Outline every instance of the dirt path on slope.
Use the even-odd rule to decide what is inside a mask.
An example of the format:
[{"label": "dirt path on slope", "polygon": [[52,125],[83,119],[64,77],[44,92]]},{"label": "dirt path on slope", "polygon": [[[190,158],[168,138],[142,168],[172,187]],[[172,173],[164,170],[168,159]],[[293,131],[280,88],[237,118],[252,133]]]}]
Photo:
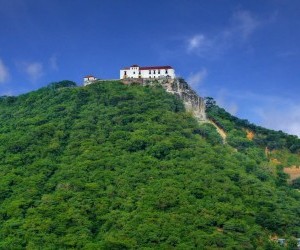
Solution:
[{"label": "dirt path on slope", "polygon": [[222,137],[224,145],[226,143],[226,139],[227,135],[225,131],[221,128],[214,122],[211,120],[209,120],[209,124],[210,122],[215,128],[216,126],[217,131],[220,135]]}]

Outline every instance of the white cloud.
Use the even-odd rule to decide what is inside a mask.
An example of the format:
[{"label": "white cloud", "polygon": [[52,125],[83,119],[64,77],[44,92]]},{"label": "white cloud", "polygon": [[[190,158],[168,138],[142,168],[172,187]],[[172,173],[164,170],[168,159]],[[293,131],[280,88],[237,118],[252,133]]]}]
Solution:
[{"label": "white cloud", "polygon": [[188,51],[192,51],[196,49],[198,50],[201,49],[205,49],[209,47],[210,45],[210,41],[208,41],[206,37],[202,34],[196,34],[188,39]]},{"label": "white cloud", "polygon": [[41,78],[44,74],[43,64],[39,62],[21,62],[23,63],[19,63],[18,65],[21,70],[22,71],[26,73],[30,80],[34,82]]},{"label": "white cloud", "polygon": [[204,68],[199,71],[195,73],[190,74],[190,75],[187,80],[188,83],[193,87],[197,87],[201,85],[202,85],[203,82],[207,75],[207,69]]},{"label": "white cloud", "polygon": [[8,68],[5,65],[1,59],[0,60],[0,83],[4,83],[8,81],[10,77]]},{"label": "white cloud", "polygon": [[209,35],[202,33],[194,34],[186,39],[186,48],[187,52],[191,54],[195,54],[202,57],[215,57],[225,52],[227,49],[232,48],[238,43],[247,41],[254,32],[260,27],[262,22],[251,14],[249,11],[240,10],[233,13],[230,24],[229,24],[213,34]]},{"label": "white cloud", "polygon": [[204,57],[208,55],[208,54],[212,54],[211,52],[215,50],[215,43],[216,43],[212,38],[208,38],[204,35],[202,34],[195,34],[187,39],[187,49],[188,53],[192,54],[196,54],[199,56]]},{"label": "white cloud", "polygon": [[57,56],[58,55],[52,55],[49,60],[50,66],[51,69],[55,71],[59,70],[58,69]]},{"label": "white cloud", "polygon": [[35,62],[27,64],[25,70],[26,72],[33,81],[34,81],[40,78],[43,74],[43,65],[40,63]]}]

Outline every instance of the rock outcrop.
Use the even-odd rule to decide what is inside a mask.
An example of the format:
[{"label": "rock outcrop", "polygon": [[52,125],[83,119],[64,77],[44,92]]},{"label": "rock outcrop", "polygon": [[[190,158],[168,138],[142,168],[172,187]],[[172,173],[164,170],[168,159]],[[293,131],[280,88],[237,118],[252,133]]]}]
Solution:
[{"label": "rock outcrop", "polygon": [[195,117],[196,117],[198,121],[206,121],[205,107],[205,103],[204,98],[200,97],[189,85],[184,79],[180,78],[175,78],[177,79],[170,79],[158,80],[161,81],[161,85],[165,88],[167,92],[171,93],[177,96],[183,101],[187,111],[188,111],[192,112]]},{"label": "rock outcrop", "polygon": [[204,98],[200,97],[189,85],[185,80],[181,78],[169,79],[164,78],[162,79],[132,79],[131,78],[120,80],[125,84],[139,83],[144,86],[149,85],[153,85],[158,84],[162,86],[166,91],[175,95],[183,101],[187,111],[192,112],[196,119],[201,122],[206,121],[205,105]]}]

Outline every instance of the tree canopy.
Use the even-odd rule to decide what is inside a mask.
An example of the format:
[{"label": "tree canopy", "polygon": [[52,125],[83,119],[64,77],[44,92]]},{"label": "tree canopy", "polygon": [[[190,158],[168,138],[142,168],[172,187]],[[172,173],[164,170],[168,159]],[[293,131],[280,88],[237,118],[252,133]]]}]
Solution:
[{"label": "tree canopy", "polygon": [[[227,146],[210,124],[199,124],[185,109],[181,101],[158,86],[144,87],[137,85],[127,86],[117,82],[98,82],[85,87],[76,87],[72,82],[59,82],[19,97],[0,97],[0,249],[202,249],[281,249],[269,239],[275,235],[287,238],[300,237],[300,193],[286,182],[287,177],[279,168],[272,168],[260,145],[267,142],[243,141],[239,127],[228,118],[213,114],[214,110],[208,112],[226,130],[235,129]],[[274,142],[291,151],[294,142],[274,136]],[[211,109],[217,109],[215,104],[211,102]]]}]

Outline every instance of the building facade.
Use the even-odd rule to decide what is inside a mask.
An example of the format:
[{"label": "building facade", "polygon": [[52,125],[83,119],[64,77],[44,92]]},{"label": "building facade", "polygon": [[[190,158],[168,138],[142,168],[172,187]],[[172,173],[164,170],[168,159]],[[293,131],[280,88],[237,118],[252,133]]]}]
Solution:
[{"label": "building facade", "polygon": [[90,84],[96,81],[97,79],[97,78],[91,75],[88,75],[84,77],[84,84],[83,82],[84,86],[85,86]]},{"label": "building facade", "polygon": [[175,77],[175,70],[170,66],[151,66],[141,67],[138,65],[132,65],[132,66],[124,68],[120,70],[120,79],[133,78],[169,78],[174,79]]}]

